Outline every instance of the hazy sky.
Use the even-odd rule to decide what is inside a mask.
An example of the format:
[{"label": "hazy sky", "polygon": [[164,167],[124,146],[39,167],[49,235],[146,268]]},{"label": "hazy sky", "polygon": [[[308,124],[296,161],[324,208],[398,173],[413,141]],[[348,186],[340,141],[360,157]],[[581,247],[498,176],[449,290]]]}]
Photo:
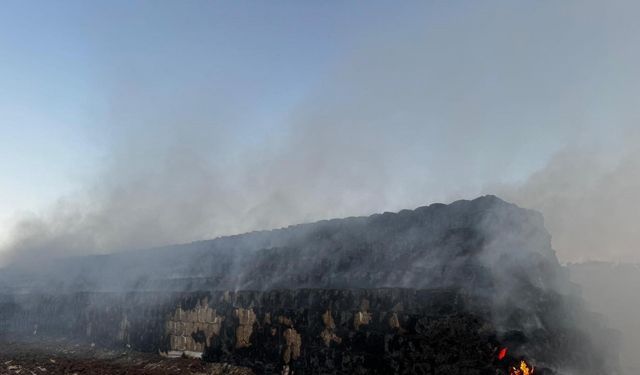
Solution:
[{"label": "hazy sky", "polygon": [[543,212],[562,260],[600,259],[640,261],[636,247],[640,181],[638,120],[640,116],[640,27],[636,19],[640,7],[634,1],[420,1],[416,2],[280,1],[3,1],[0,12],[0,234],[6,254],[102,252],[191,240],[324,218],[398,209],[492,193]]}]

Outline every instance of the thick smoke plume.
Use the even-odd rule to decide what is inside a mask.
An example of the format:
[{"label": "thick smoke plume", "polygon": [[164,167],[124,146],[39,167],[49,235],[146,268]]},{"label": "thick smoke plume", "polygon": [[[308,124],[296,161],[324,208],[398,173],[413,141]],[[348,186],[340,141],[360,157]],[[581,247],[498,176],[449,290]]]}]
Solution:
[{"label": "thick smoke plume", "polygon": [[[122,68],[107,72],[110,110],[97,116],[97,127],[86,135],[104,155],[94,174],[78,184],[78,189],[39,212],[18,216],[0,253],[0,265],[9,266],[15,262],[39,267],[56,257],[106,253],[185,242],[322,219],[417,207],[428,203],[491,194],[542,212],[560,261],[601,260],[639,262],[637,216],[640,209],[640,115],[640,35],[637,3],[622,0],[604,3],[593,1],[543,2],[489,2],[467,5],[461,10],[422,5],[382,20],[349,40],[339,56],[328,63],[326,76],[318,77],[284,109],[265,111],[263,99],[273,92],[238,78],[221,89],[217,74],[197,64],[176,69],[158,62],[174,79],[163,81],[131,61],[107,61]],[[100,48],[100,38],[91,42],[108,59],[112,51]],[[182,62],[204,60],[193,51]],[[283,62],[285,72],[301,69]],[[255,81],[265,77],[251,71]]]},{"label": "thick smoke plume", "polygon": [[633,219],[640,206],[636,190],[640,183],[637,103],[640,59],[638,25],[632,14],[637,4],[619,0],[603,8],[599,2],[509,4],[488,3],[465,10],[463,19],[449,17],[444,10],[428,7],[408,10],[402,17],[391,17],[352,40],[321,83],[311,87],[296,103],[276,116],[279,124],[261,125],[259,92],[249,94],[236,87],[222,93],[203,77],[180,72],[178,83],[158,82],[133,62],[115,61],[122,69],[110,72],[111,109],[97,120],[102,129],[87,134],[104,153],[102,165],[73,192],[45,210],[17,218],[2,253],[2,263],[77,254],[100,253],[189,241],[319,219],[392,210],[490,193],[543,212],[561,261],[592,259],[639,261],[636,248],[639,238]]},{"label": "thick smoke plume", "polygon": [[634,144],[623,145],[619,156],[612,158],[610,150],[577,149],[573,148],[561,151],[554,156],[547,166],[531,175],[524,184],[513,187],[495,189],[505,199],[516,202],[523,206],[537,209],[544,213],[546,223],[554,237],[554,246],[565,260],[577,261],[594,260],[638,262],[638,244],[640,244],[640,234],[636,229],[637,210],[640,206],[640,151],[637,137],[631,136],[628,141]]}]

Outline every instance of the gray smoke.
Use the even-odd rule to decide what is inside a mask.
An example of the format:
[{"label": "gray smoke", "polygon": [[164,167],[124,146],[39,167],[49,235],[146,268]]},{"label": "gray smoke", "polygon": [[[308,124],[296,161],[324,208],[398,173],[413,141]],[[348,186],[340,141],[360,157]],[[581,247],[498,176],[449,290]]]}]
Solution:
[{"label": "gray smoke", "polygon": [[[179,243],[327,218],[392,211],[489,193],[542,212],[560,261],[601,260],[639,262],[637,219],[640,208],[640,137],[638,131],[640,88],[640,30],[638,2],[619,0],[605,3],[594,1],[537,2],[484,2],[465,6],[464,10],[419,5],[380,20],[350,39],[340,56],[329,62],[327,76],[315,78],[294,104],[266,120],[261,117],[262,93],[243,80],[220,87],[221,77],[193,62],[202,57],[181,49],[183,67],[170,69],[171,80],[161,80],[133,61],[108,61],[117,68],[104,78],[110,85],[110,111],[95,115],[99,129],[86,134],[104,154],[100,167],[73,192],[44,209],[16,219],[6,246],[0,250],[0,265],[20,263],[38,267],[57,257],[105,253]],[[92,46],[108,58],[112,51],[101,48],[99,37]],[[283,71],[300,69],[283,61]],[[272,54],[278,55],[280,46],[274,42]],[[130,35],[131,47],[136,47],[136,35]]]},{"label": "gray smoke", "polygon": [[136,69],[113,72],[111,110],[98,120],[102,130],[88,134],[105,153],[102,166],[73,193],[60,199],[52,207],[17,220],[3,255],[3,263],[77,254],[101,253],[194,240],[333,217],[366,214],[491,193],[544,213],[561,260],[599,259],[638,260],[635,249],[638,237],[632,221],[640,203],[634,192],[638,185],[638,134],[632,131],[636,126],[639,57],[637,23],[631,15],[637,4],[620,1],[603,6],[597,2],[511,4],[491,3],[475,6],[459,20],[426,8],[408,9],[404,18],[390,18],[350,41],[351,47],[339,57],[327,77],[311,89],[269,129],[245,125],[261,121],[257,113],[246,110],[261,104],[259,95],[238,95],[239,89],[223,92],[207,79],[175,72],[184,79],[169,94],[163,85]]},{"label": "gray smoke", "polygon": [[575,261],[597,260],[637,262],[640,234],[637,230],[637,213],[640,206],[640,151],[637,138],[631,135],[628,139],[629,144],[623,146],[620,150],[621,155],[613,157],[610,152],[591,148],[571,148],[558,153],[552,159],[547,166],[532,175],[521,185],[506,187],[496,187],[494,191],[506,199],[527,207],[534,208],[544,213],[546,224],[552,233],[554,246],[563,259]]}]

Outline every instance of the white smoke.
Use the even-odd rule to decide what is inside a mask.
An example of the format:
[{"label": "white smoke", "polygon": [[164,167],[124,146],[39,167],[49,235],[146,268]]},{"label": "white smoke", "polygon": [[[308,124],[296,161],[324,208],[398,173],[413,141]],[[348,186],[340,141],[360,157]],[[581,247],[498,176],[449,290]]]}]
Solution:
[{"label": "white smoke", "polygon": [[618,1],[605,6],[597,2],[527,3],[488,2],[450,11],[459,17],[429,6],[415,6],[353,38],[328,75],[306,93],[268,132],[248,124],[259,120],[248,108],[259,106],[260,98],[234,87],[231,95],[214,89],[214,82],[181,73],[185,81],[168,93],[163,83],[128,66],[110,76],[111,110],[99,120],[102,129],[91,134],[108,151],[94,178],[47,208],[16,220],[2,252],[4,262],[77,254],[100,253],[188,241],[339,216],[359,215],[493,193],[524,206],[542,210],[561,260],[599,259],[638,260],[633,217],[640,203],[634,192],[638,185],[637,101],[640,54],[634,2]]}]

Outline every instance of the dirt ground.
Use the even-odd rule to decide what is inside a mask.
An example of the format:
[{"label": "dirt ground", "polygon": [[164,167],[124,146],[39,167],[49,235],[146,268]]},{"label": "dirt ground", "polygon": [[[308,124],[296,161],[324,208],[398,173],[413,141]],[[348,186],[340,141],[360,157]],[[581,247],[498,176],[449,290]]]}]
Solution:
[{"label": "dirt ground", "polygon": [[198,359],[180,358],[165,358],[159,355],[138,352],[126,349],[116,350],[101,348],[92,343],[74,342],[66,339],[24,338],[9,337],[0,335],[0,375],[37,375],[66,374],[70,375],[99,374],[166,375],[170,374],[235,375],[253,375],[252,370],[223,364],[206,363]]}]

